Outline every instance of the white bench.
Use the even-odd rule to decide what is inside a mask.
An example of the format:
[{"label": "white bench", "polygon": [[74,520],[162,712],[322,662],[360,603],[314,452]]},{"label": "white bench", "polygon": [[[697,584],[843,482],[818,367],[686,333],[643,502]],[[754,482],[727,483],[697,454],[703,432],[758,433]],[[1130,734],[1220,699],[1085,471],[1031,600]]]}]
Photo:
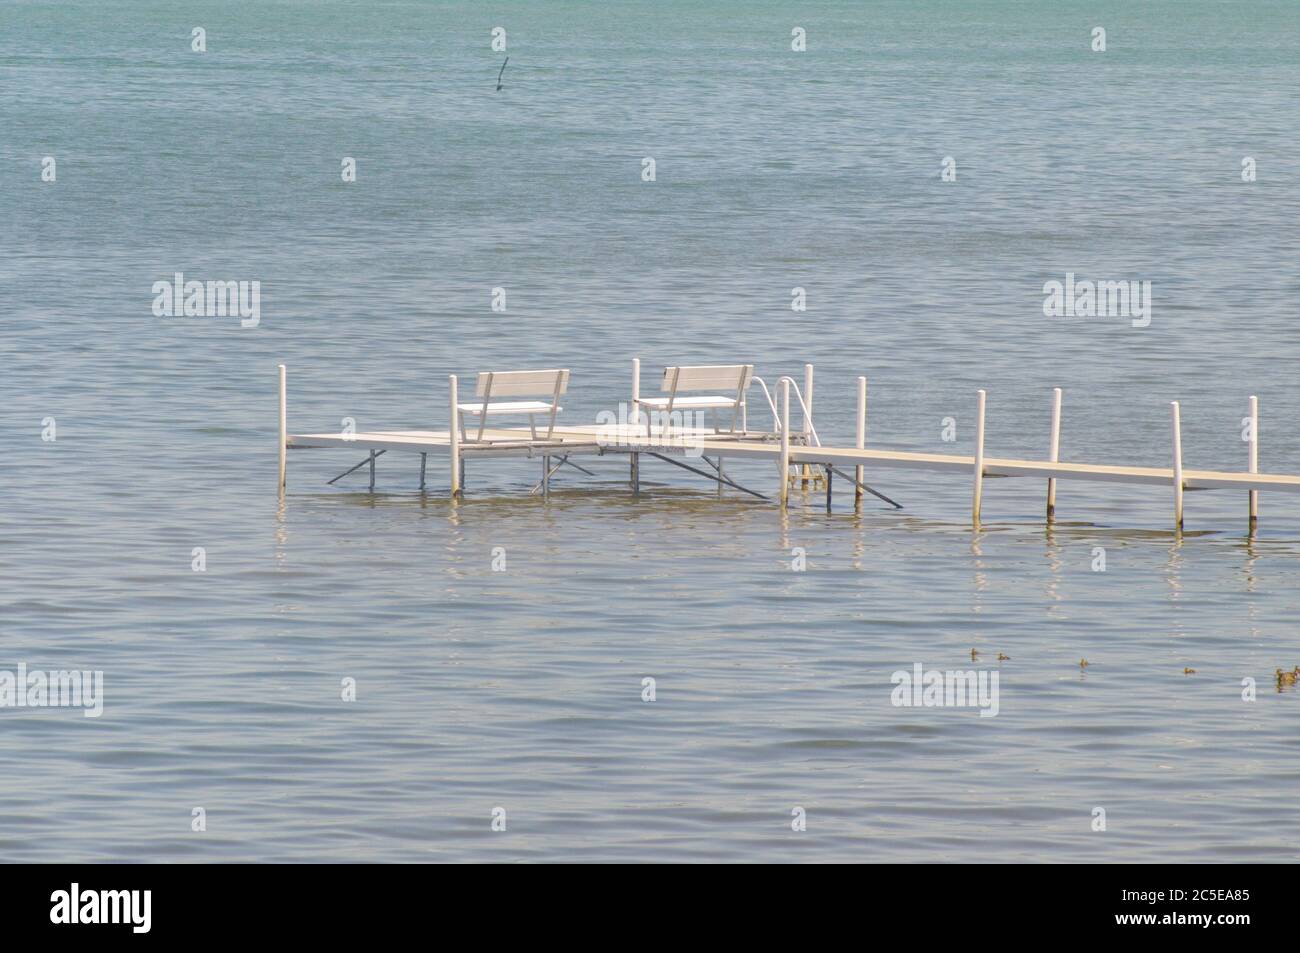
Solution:
[{"label": "white bench", "polygon": [[[746,392],[753,376],[753,364],[740,365],[694,366],[677,366],[665,368],[661,388],[666,397],[640,397],[639,392],[633,396],[634,409],[642,408],[670,416],[674,410],[696,411],[701,410],[717,411],[730,409],[732,413],[731,432],[735,431],[738,420],[744,422]],[[734,394],[704,394],[683,392],[716,391],[734,391]],[[647,414],[646,429],[650,434],[650,420]]]},{"label": "white bench", "polygon": [[[549,414],[545,440],[552,440],[556,415],[562,409],[559,405],[559,397],[566,392],[570,374],[568,368],[530,371],[506,371],[480,372],[477,377],[475,396],[480,399],[473,402],[457,403],[458,428],[465,440],[465,413],[479,417],[479,425],[475,441],[482,442],[488,415],[503,415],[528,416],[532,439],[537,440],[536,415]],[[491,401],[493,395],[501,397],[549,397],[550,399]]]}]

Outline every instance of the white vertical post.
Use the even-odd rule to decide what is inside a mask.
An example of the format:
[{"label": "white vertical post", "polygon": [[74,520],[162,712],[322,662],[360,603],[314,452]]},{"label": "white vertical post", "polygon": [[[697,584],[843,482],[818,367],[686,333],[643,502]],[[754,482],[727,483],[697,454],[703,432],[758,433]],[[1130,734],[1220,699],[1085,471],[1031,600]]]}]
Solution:
[{"label": "white vertical post", "polygon": [[[856,429],[856,448],[865,449],[867,384],[866,376],[858,376],[857,381],[858,399]],[[855,477],[857,485],[855,489],[855,510],[860,510],[863,497],[862,485],[864,480],[864,466],[860,464],[855,467]]]},{"label": "white vertical post", "polygon": [[[1251,439],[1249,445],[1249,473],[1258,473],[1258,450],[1259,428],[1258,397],[1253,395],[1249,399],[1249,422]],[[1249,495],[1249,528],[1253,532],[1256,527],[1258,516],[1258,490],[1250,490]]]},{"label": "white vertical post", "polygon": [[[813,402],[813,377],[814,373],[813,364],[807,362],[804,366],[804,384],[803,393],[805,405],[803,415],[803,431],[804,445],[808,445],[811,431],[811,417]],[[811,466],[805,463],[801,470],[801,484],[805,489],[809,484],[811,473]]]},{"label": "white vertical post", "polygon": [[450,421],[449,441],[450,455],[450,489],[452,499],[459,499],[461,494],[460,477],[460,438],[458,420],[458,407],[457,378],[455,374],[448,377],[449,385]]},{"label": "white vertical post", "polygon": [[[1049,457],[1051,463],[1059,463],[1060,433],[1062,398],[1062,388],[1053,388],[1053,401]],[[1047,490],[1046,518],[1048,523],[1053,522],[1055,517],[1056,481],[1055,476],[1048,479]]]},{"label": "white vertical post", "polygon": [[279,387],[279,440],[278,491],[280,495],[284,494],[286,483],[287,453],[287,401],[286,378],[286,365],[280,363],[278,367]]},{"label": "white vertical post", "polygon": [[974,483],[972,507],[973,521],[974,526],[978,528],[980,520],[984,463],[985,416],[986,393],[983,389],[978,391],[974,464]]},{"label": "white vertical post", "polygon": [[780,490],[779,497],[782,507],[786,506],[788,500],[789,484],[790,449],[789,436],[789,409],[790,377],[781,377],[781,398],[780,405],[781,421],[779,466],[780,474]]},{"label": "white vertical post", "polygon": [[638,402],[640,393],[640,362],[639,358],[634,358],[632,362],[632,387],[631,391],[632,403],[630,410],[630,418],[629,423],[635,426],[639,420],[639,406]]},{"label": "white vertical post", "polygon": [[1173,454],[1173,468],[1174,510],[1176,530],[1181,531],[1183,527],[1183,495],[1184,491],[1180,417],[1180,406],[1178,400],[1170,403],[1171,411]]},{"label": "white vertical post", "polygon": [[[639,421],[640,365],[639,357],[632,360],[632,387],[631,391],[632,403],[629,416],[629,426],[634,429]],[[639,491],[639,454],[634,452],[630,455],[630,482],[635,493]],[[632,440],[632,435],[630,432],[626,435],[626,439]]]}]

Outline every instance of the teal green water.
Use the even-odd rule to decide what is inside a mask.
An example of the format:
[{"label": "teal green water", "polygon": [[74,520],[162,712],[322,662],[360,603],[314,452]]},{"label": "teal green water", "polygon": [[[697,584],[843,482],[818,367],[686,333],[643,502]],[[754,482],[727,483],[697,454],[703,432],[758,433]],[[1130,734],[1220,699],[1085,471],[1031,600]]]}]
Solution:
[{"label": "teal green water", "polygon": [[[1244,469],[1246,397],[1260,396],[1262,469],[1300,474],[1297,302],[1300,9],[1295,3],[417,3],[413,2],[9,3],[0,6],[0,486],[0,667],[102,669],[105,713],[0,708],[0,854],[9,860],[915,860],[1252,861],[1292,859],[1300,700],[1270,673],[1299,664],[1300,498],[1265,493],[1259,537],[1247,541],[1242,493],[1188,493],[1186,535],[1173,537],[1167,489],[1062,484],[1056,529],[1043,527],[1040,483],[988,480],[982,532],[971,532],[966,480],[898,471],[871,475],[905,509],[824,510],[811,492],[786,514],[647,463],[650,491],[634,500],[616,459],[560,476],[549,504],[528,495],[535,465],[470,463],[467,501],[451,507],[441,460],[421,495],[414,458],[382,457],[375,496],[359,475],[327,487],[353,454],[294,452],[284,506],[275,497],[276,364],[289,365],[291,429],[445,427],[447,374],[506,367],[571,367],[564,420],[584,423],[628,397],[630,364],[753,362],[768,381],[816,363],[816,423],[826,443],[852,440],[855,377],[868,375],[873,447],[970,453],[976,388],[987,388],[989,454],[1044,456],[1052,386],[1065,388],[1064,459],[1168,466],[1168,400],[1181,400],[1187,466]],[[1000,713],[893,707],[890,674],[913,666],[1000,671]],[[260,323],[153,315],[153,283],[174,275],[261,282]],[[1042,286],[1065,276],[1153,282],[1152,320],[1044,317]],[[776,475],[738,463],[730,472],[766,492]],[[509,58],[498,93],[494,26],[506,28]],[[791,311],[791,288],[806,288],[808,311]],[[492,288],[507,289],[507,311],[490,310]],[[341,181],[342,157],[356,158],[357,181]]]}]

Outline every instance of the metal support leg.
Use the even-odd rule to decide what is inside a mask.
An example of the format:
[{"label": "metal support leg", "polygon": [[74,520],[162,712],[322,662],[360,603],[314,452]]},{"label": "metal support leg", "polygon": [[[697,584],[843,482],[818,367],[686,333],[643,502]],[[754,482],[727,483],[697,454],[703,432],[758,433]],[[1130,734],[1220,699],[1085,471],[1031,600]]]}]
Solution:
[{"label": "metal support leg", "polygon": [[826,507],[827,514],[832,512],[832,470],[829,466],[825,468]]},{"label": "metal support leg", "polygon": [[427,453],[421,453],[420,472],[420,477],[419,488],[424,491],[426,482],[425,478],[426,472]]},{"label": "metal support leg", "polygon": [[718,492],[719,498],[722,498],[724,488],[730,481],[725,477],[724,470],[724,458],[719,456],[716,463],[706,456],[702,456],[701,459],[712,467],[717,474]]},{"label": "metal support leg", "polygon": [[630,468],[630,482],[634,494],[639,494],[639,452],[630,454],[631,459]]},{"label": "metal support leg", "polygon": [[373,493],[375,489],[376,455],[375,451],[371,449],[369,457],[369,492]]},{"label": "metal support leg", "polygon": [[550,456],[543,456],[542,494],[544,499],[549,499],[549,487],[551,470],[550,467]]}]

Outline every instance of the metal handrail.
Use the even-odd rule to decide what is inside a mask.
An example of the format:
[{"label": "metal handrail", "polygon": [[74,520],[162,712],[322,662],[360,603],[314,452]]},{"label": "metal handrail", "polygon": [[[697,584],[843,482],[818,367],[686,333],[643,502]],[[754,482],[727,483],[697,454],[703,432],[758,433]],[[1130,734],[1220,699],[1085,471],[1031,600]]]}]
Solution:
[{"label": "metal handrail", "polygon": [[808,427],[809,432],[812,438],[814,446],[821,446],[820,440],[815,429],[811,413],[805,401],[797,383],[793,378],[786,376],[781,380],[789,380],[794,391]]},{"label": "metal handrail", "polygon": [[760,376],[756,375],[751,375],[751,383],[756,382],[761,386],[769,406],[772,412],[774,424],[774,433],[780,433],[781,428],[780,423],[780,419],[776,404],[770,393],[766,384]]}]

